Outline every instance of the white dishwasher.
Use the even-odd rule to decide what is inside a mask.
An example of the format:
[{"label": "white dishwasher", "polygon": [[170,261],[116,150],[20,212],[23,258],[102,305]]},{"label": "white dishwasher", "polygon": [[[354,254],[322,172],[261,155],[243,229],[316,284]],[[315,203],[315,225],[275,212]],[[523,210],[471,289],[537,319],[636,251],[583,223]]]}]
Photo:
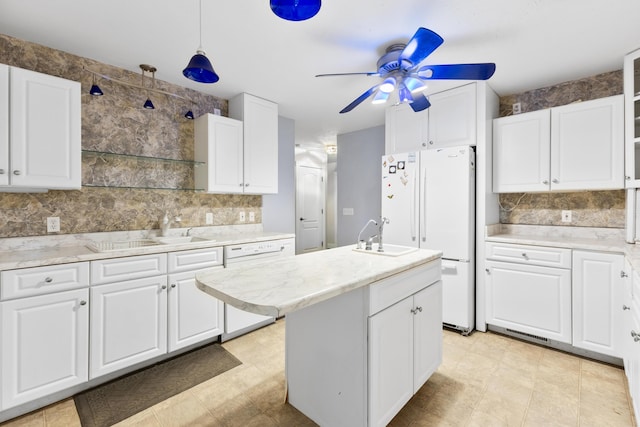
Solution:
[{"label": "white dishwasher", "polygon": [[[284,239],[247,243],[227,246],[224,247],[224,264],[225,268],[251,268],[255,265],[264,262],[268,262],[281,257],[290,256],[295,256],[295,239],[294,238]],[[225,341],[236,337],[263,326],[275,322],[275,317],[260,315],[241,310],[225,303],[225,330],[221,337],[221,341]]]}]

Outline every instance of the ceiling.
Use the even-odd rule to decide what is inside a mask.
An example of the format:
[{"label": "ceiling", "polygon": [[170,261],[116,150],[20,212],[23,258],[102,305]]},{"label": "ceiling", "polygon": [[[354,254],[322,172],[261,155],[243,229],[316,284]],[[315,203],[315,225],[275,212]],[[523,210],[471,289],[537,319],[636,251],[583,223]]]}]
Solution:
[{"label": "ceiling", "polygon": [[[267,0],[202,0],[202,45],[220,78],[219,82],[209,85],[189,81],[180,74],[199,45],[199,0],[0,0],[0,33],[37,43],[136,72],[142,62],[157,66],[156,78],[227,99],[241,92],[247,92],[279,103],[279,115],[295,120],[296,143],[335,143],[336,135],[384,124],[384,107],[365,102],[349,113],[337,114],[340,110],[378,81],[378,77],[352,76],[315,78],[320,73],[376,71],[376,61],[389,44],[407,41],[421,25],[438,33],[445,41],[423,64],[495,62],[498,69],[488,83],[501,97],[622,68],[624,55],[640,47],[640,2],[636,0],[595,1],[565,0],[324,0],[320,12],[310,20],[297,22],[282,20],[272,13]],[[431,81],[428,94],[451,87],[451,83]]]}]

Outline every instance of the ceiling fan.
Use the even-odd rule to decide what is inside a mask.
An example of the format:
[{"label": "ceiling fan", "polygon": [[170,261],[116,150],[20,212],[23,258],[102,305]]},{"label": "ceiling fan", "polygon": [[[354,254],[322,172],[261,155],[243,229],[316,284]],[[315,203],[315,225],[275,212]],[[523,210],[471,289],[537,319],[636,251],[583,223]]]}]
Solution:
[{"label": "ceiling fan", "polygon": [[421,93],[426,87],[423,80],[487,80],[495,73],[495,63],[489,63],[430,65],[419,66],[422,61],[444,42],[443,38],[431,30],[420,27],[407,44],[394,44],[388,47],[385,54],[377,61],[378,70],[374,72],[323,74],[316,75],[316,77],[354,75],[360,75],[375,76],[384,78],[383,82],[373,86],[340,111],[341,115],[348,112],[373,95],[373,103],[385,103],[394,89],[398,88],[398,99],[400,103],[408,103],[415,112],[421,111],[428,108],[431,104],[425,95]]}]

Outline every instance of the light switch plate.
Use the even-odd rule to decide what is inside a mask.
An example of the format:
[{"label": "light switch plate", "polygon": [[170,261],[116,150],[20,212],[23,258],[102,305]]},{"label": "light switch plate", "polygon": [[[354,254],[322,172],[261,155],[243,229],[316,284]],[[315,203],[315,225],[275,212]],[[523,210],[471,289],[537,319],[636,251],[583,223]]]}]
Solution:
[{"label": "light switch plate", "polygon": [[47,226],[47,232],[49,233],[60,232],[60,218],[58,217],[47,217],[47,222],[46,220]]},{"label": "light switch plate", "polygon": [[342,213],[344,215],[354,215],[354,209],[352,208],[343,208]]},{"label": "light switch plate", "polygon": [[209,212],[210,213],[206,213],[205,217],[205,221],[206,225],[213,225],[214,220],[213,217],[213,213]]},{"label": "light switch plate", "polygon": [[562,210],[561,215],[561,221],[563,222],[570,223],[572,220],[572,211],[570,210]]}]

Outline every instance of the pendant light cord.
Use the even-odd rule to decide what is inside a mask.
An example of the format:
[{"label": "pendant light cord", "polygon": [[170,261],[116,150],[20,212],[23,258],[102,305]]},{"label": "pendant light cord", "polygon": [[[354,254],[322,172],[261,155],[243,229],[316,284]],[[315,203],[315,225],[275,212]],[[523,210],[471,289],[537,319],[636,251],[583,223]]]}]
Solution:
[{"label": "pendant light cord", "polygon": [[199,46],[198,51],[203,51],[202,44],[202,0],[199,0]]}]

